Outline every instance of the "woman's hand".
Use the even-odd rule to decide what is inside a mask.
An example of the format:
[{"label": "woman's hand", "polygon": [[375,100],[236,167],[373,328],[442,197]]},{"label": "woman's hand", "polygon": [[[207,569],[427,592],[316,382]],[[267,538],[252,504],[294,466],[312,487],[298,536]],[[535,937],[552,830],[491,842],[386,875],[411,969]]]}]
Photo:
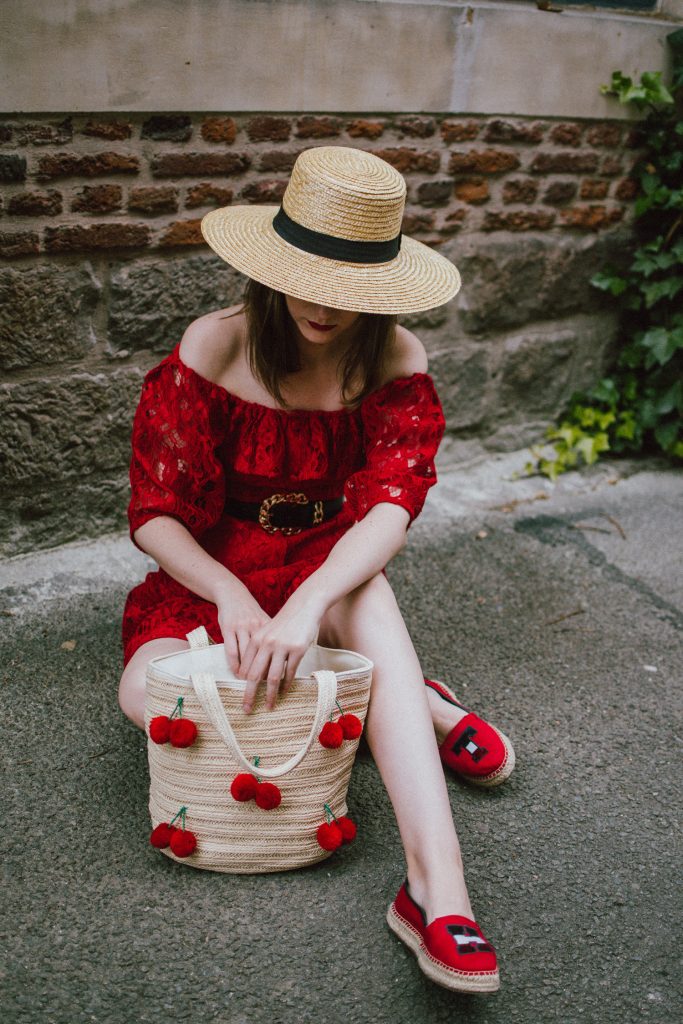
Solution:
[{"label": "woman's hand", "polygon": [[241,662],[248,648],[251,637],[259,630],[271,622],[270,618],[245,586],[238,587],[232,586],[215,597],[218,621],[225,647],[226,658],[229,668],[236,676],[239,672]]},{"label": "woman's hand", "polygon": [[252,632],[246,650],[241,653],[240,676],[247,680],[243,704],[246,713],[250,713],[259,681],[267,679],[266,706],[270,710],[274,707],[281,682],[284,677],[283,696],[291,686],[301,659],[316,636],[323,610],[317,601],[306,601],[298,598],[296,590],[277,614]]}]

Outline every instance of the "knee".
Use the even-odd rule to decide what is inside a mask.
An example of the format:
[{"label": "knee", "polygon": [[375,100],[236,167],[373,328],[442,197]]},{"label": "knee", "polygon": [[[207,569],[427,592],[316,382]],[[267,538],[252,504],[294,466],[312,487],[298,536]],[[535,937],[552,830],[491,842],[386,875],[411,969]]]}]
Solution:
[{"label": "knee", "polygon": [[384,574],[379,572],[349,594],[347,598],[351,607],[362,610],[364,614],[372,614],[374,610],[380,613],[386,610],[387,604],[398,605],[392,588]]},{"label": "knee", "polygon": [[348,635],[349,627],[360,620],[366,624],[371,623],[376,620],[379,626],[394,609],[398,609],[396,599],[390,584],[382,572],[375,575],[335,603],[328,611],[321,624],[321,636],[325,635],[332,641],[331,646],[343,646],[344,638]]}]

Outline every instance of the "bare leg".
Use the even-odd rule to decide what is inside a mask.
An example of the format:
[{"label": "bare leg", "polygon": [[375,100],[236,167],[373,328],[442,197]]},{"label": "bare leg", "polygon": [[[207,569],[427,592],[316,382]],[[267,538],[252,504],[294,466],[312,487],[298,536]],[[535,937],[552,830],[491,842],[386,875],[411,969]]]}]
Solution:
[{"label": "bare leg", "polygon": [[448,704],[432,689],[425,686],[429,708],[437,741],[440,745],[454,727],[468,712]]},{"label": "bare leg", "polygon": [[128,718],[140,728],[144,730],[144,717],[146,674],[147,663],[151,658],[180,651],[189,648],[188,641],[177,638],[164,638],[155,639],[141,645],[132,656],[125,668],[120,681],[118,695],[121,708]]},{"label": "bare leg", "polygon": [[405,852],[411,892],[427,913],[428,920],[447,914],[473,915],[463,875],[462,861],[422,673],[418,659],[390,584],[382,574],[378,574],[331,607],[321,621],[320,643],[354,649],[369,657],[374,664],[370,706],[366,726],[366,736],[394,809]]}]

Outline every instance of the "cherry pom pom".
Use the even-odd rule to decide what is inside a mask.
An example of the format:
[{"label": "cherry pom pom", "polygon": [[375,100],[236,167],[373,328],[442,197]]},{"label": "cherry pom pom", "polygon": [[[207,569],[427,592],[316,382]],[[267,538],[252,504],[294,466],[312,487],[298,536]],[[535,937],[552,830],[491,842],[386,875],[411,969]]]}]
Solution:
[{"label": "cherry pom pom", "polygon": [[176,828],[170,838],[170,846],[171,850],[176,856],[181,858],[189,856],[195,851],[197,843],[196,836],[190,831]]},{"label": "cherry pom pom", "polygon": [[323,727],[319,735],[319,741],[323,747],[330,748],[337,748],[343,743],[344,735],[341,726],[336,722],[327,721]]},{"label": "cherry pom pom", "polygon": [[196,724],[192,720],[185,718],[178,718],[170,722],[169,738],[172,746],[182,748],[189,747],[195,742],[198,732]]},{"label": "cherry pom pom", "polygon": [[342,834],[342,842],[345,844],[352,842],[357,833],[357,826],[348,816],[343,816],[336,819],[336,823]]},{"label": "cherry pom pom", "polygon": [[352,714],[343,714],[338,721],[343,733],[344,739],[349,740],[357,739],[361,735],[363,727],[361,720],[356,716]]},{"label": "cherry pom pom", "polygon": [[253,799],[255,797],[259,783],[255,776],[249,773],[239,773],[233,780],[230,787],[230,791],[234,799],[238,801],[243,802]]},{"label": "cherry pom pom", "polygon": [[267,782],[257,784],[255,796],[255,801],[258,807],[262,809],[268,810],[278,807],[282,798],[280,789],[277,785]]},{"label": "cherry pom pom", "polygon": [[317,830],[317,841],[322,848],[329,851],[333,851],[342,845],[343,839],[342,831],[335,822],[329,824],[325,823],[321,824]]},{"label": "cherry pom pom", "polygon": [[167,716],[157,716],[151,719],[149,726],[149,735],[153,742],[161,745],[169,741],[169,732],[171,724],[171,719]]},{"label": "cherry pom pom", "polygon": [[169,846],[172,834],[176,831],[175,827],[166,823],[162,823],[152,830],[150,837],[150,841],[151,845],[158,849],[163,849]]}]

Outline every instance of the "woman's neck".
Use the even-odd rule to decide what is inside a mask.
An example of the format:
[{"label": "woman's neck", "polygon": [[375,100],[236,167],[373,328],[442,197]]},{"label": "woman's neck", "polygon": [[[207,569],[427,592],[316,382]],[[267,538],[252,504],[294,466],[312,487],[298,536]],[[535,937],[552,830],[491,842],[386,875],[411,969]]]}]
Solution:
[{"label": "woman's neck", "polygon": [[329,342],[318,343],[310,341],[297,331],[297,341],[301,370],[314,374],[318,372],[322,373],[338,366],[345,353],[354,340],[357,325],[353,324],[350,329]]}]

